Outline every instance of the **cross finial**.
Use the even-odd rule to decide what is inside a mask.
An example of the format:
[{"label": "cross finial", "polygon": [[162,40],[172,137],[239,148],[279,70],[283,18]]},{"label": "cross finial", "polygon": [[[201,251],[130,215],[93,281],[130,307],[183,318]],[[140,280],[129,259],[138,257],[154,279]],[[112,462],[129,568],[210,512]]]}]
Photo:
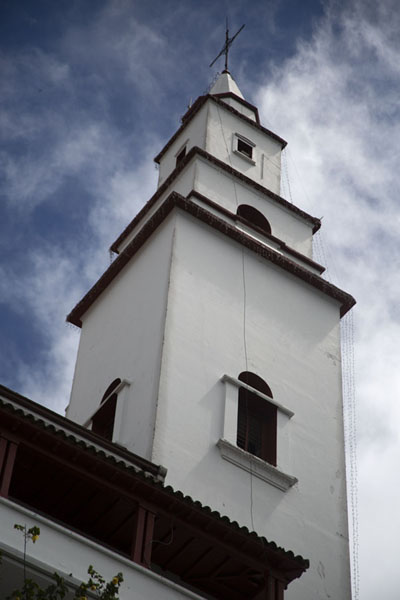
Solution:
[{"label": "cross finial", "polygon": [[241,27],[232,38],[229,38],[228,19],[226,21],[226,36],[225,43],[222,49],[215,59],[210,63],[209,67],[213,66],[213,65],[222,54],[225,54],[225,71],[228,71],[228,57],[229,49],[235,39],[245,26],[244,23]]}]

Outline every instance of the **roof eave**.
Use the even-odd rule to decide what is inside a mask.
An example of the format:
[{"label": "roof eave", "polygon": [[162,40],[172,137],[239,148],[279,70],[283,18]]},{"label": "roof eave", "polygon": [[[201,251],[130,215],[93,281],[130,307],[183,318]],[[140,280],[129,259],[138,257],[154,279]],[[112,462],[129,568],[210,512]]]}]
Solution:
[{"label": "roof eave", "polygon": [[[250,125],[262,131],[277,141],[281,145],[282,149],[286,147],[287,143],[284,139],[268,129],[262,126],[259,121],[255,121],[245,115],[244,115],[217,96],[207,94],[209,95],[200,96],[185,114],[182,118],[182,124],[159,153],[153,160],[158,164],[165,153],[175,140],[182,132],[207,100],[211,100],[230,112]],[[246,101],[236,98],[246,105]],[[251,105],[248,105],[253,109],[255,108]]]},{"label": "roof eave", "polygon": [[109,267],[96,283],[75,307],[67,317],[67,321],[79,327],[83,326],[81,319],[83,315],[129,261],[171,211],[173,208],[177,207],[189,213],[255,252],[262,257],[290,272],[340,303],[340,315],[343,316],[357,303],[353,297],[305,268],[279,253],[267,247],[225,221],[182,196],[176,192],[171,192],[158,209],[144,225],[139,232]]},{"label": "roof eave", "polygon": [[321,220],[308,214],[283,198],[248,177],[202,149],[198,147],[193,147],[179,163],[169,176],[161,185],[141,210],[137,214],[113,243],[110,248],[111,252],[119,253],[119,246],[126,238],[140,220],[157,200],[168,188],[176,178],[188,164],[195,155],[199,155],[229,173],[240,179],[248,185],[267,196],[312,225],[312,232],[315,233],[321,228]]}]

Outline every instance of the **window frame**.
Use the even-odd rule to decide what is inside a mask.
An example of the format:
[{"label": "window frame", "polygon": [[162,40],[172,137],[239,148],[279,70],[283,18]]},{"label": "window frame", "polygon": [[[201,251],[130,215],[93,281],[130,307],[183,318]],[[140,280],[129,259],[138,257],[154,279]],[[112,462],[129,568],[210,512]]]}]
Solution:
[{"label": "window frame", "polygon": [[238,407],[237,446],[274,466],[277,464],[277,406],[268,401],[260,398],[251,391],[241,386],[238,391]]},{"label": "window frame", "polygon": [[177,167],[180,162],[184,159],[187,154],[187,147],[189,140],[188,138],[179,148],[175,154],[174,156],[175,158],[175,168]]},{"label": "window frame", "polygon": [[255,227],[259,230],[264,234],[269,236],[272,235],[272,231],[270,222],[264,214],[259,210],[255,207],[247,204],[241,204],[237,206],[236,215],[245,221],[247,226]]},{"label": "window frame", "polygon": [[116,378],[108,387],[105,392],[98,408],[92,417],[91,422],[91,429],[94,433],[112,442],[114,429],[117,403],[118,394],[117,390],[121,383],[121,378]]},{"label": "window frame", "polygon": [[[262,480],[283,491],[287,490],[298,482],[297,478],[287,473],[291,465],[289,446],[290,446],[288,434],[286,427],[294,415],[293,411],[274,399],[242,381],[229,375],[225,374],[220,378],[225,387],[225,400],[223,430],[222,436],[217,443],[222,458],[248,472]],[[253,394],[268,402],[277,408],[277,467],[261,458],[241,448],[237,444],[238,412],[239,388],[246,388]]]},{"label": "window frame", "polygon": [[108,386],[104,395],[100,403],[96,408],[96,409],[84,423],[83,426],[92,430],[92,422],[98,412],[99,413],[105,407],[109,400],[112,400],[113,396],[116,395],[115,404],[114,420],[112,428],[112,434],[111,438],[103,438],[115,443],[121,443],[121,435],[124,422],[124,407],[127,401],[127,393],[132,382],[126,379],[121,379],[119,384],[109,392],[110,386]]},{"label": "window frame", "polygon": [[[233,152],[245,160],[249,162],[253,165],[257,164],[254,158],[256,145],[256,144],[244,136],[236,132],[233,135],[232,142],[233,146],[232,148]],[[251,154],[250,156],[245,152],[241,151],[239,148],[239,144],[241,144],[249,146],[251,150]]]}]

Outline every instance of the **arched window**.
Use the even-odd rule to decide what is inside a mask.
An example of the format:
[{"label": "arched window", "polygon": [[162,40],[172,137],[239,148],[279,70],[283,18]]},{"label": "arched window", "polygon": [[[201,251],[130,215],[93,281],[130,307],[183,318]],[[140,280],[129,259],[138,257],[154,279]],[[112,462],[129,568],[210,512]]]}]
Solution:
[{"label": "arched window", "polygon": [[121,379],[117,378],[109,385],[102,398],[99,408],[92,419],[92,431],[97,434],[111,441],[112,441],[115,417],[117,398],[117,393],[112,393],[121,383]]},{"label": "arched window", "polygon": [[255,208],[249,205],[243,204],[238,206],[237,210],[237,214],[251,223],[255,225],[261,229],[265,232],[269,234],[271,233],[271,227],[268,221],[264,215],[259,211]]},{"label": "arched window", "polygon": [[[277,433],[277,406],[246,388],[239,388],[238,413],[237,440],[237,446],[275,466],[277,463],[276,457]],[[267,383],[257,375],[253,373],[245,371],[240,374],[238,379],[243,382],[262,393],[272,398],[272,393]]]}]

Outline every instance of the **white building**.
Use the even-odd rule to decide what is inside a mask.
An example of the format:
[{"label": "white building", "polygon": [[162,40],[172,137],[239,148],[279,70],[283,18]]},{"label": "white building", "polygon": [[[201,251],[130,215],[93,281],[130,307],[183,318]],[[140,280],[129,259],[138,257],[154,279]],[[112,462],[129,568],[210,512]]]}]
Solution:
[{"label": "white building", "polygon": [[[125,554],[121,570],[128,571],[135,598],[197,597],[282,600],[284,593],[287,600],[333,599],[350,600],[350,583],[341,384],[340,319],[354,304],[354,299],[320,277],[324,269],[312,260],[312,236],[321,223],[279,196],[281,152],[286,142],[260,124],[257,109],[245,100],[230,74],[224,71],[207,96],[199,97],[183,118],[181,126],[156,158],[159,168],[159,189],[111,247],[119,256],[67,318],[82,329],[68,415],[70,421],[45,413],[3,389],[3,406],[17,416],[20,403],[39,428],[46,418],[56,431],[63,431],[62,480],[72,477],[70,491],[53,498],[53,485],[43,484],[51,503],[23,490],[22,482],[34,468],[20,448],[3,468],[6,479],[1,507],[13,512],[21,502],[38,511],[58,545],[58,535],[71,540],[72,564],[53,564],[51,556],[41,556],[41,562],[80,578],[82,561],[74,547],[88,558],[94,550],[103,566]],[[89,480],[86,502],[68,511],[68,497],[78,486]],[[57,480],[56,447],[38,469]],[[82,454],[80,467],[71,476],[73,453],[66,440]],[[102,529],[111,515],[119,527],[115,535]],[[94,453],[108,468],[93,464],[97,477],[90,476]],[[37,435],[39,446],[45,443],[49,428]],[[37,446],[31,451],[43,457],[46,450]],[[3,432],[10,449],[15,438]],[[129,532],[117,517],[125,514]],[[260,535],[294,552],[286,552]],[[87,550],[87,535],[95,539]]]}]

